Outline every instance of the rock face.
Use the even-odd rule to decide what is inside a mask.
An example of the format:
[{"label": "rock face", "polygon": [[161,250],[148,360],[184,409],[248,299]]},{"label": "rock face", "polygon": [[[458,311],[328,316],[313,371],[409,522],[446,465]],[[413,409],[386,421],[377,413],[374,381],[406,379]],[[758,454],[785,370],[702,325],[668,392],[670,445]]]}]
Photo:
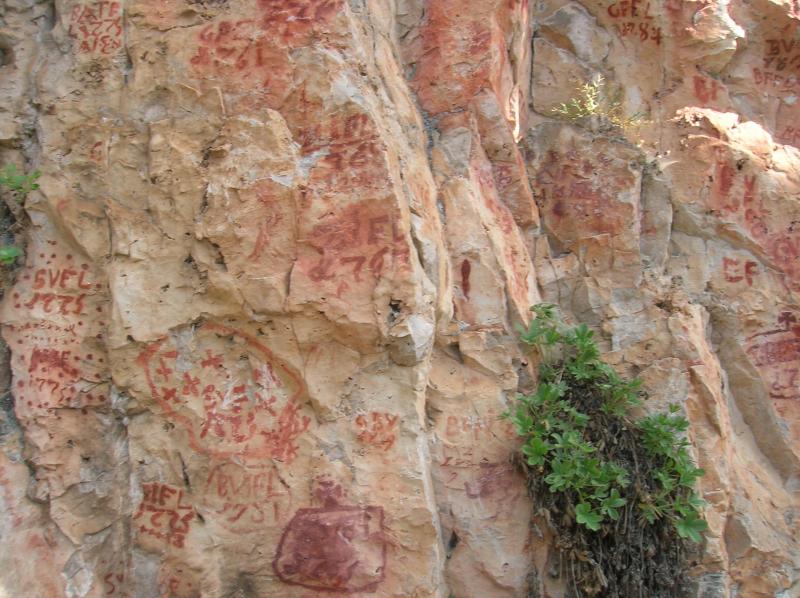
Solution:
[{"label": "rock face", "polygon": [[[517,447],[514,430],[499,417],[517,393],[534,385],[536,366],[519,348],[515,330],[539,301],[555,302],[569,319],[594,327],[612,366],[643,378],[655,408],[677,401],[690,421],[709,529],[692,573],[696,597],[800,597],[800,103],[800,13],[796,3],[778,1],[568,0],[156,0],[39,2],[8,0],[0,18],[0,136],[3,161],[42,170],[41,187],[20,207],[7,197],[27,256],[9,278],[0,312],[7,351],[0,460],[1,595],[49,597],[301,597],[335,595],[473,597],[562,596],[547,528],[531,520],[532,505],[509,457]],[[638,123],[623,131],[598,118],[558,120],[552,110],[598,76],[606,78],[605,93]]]}]

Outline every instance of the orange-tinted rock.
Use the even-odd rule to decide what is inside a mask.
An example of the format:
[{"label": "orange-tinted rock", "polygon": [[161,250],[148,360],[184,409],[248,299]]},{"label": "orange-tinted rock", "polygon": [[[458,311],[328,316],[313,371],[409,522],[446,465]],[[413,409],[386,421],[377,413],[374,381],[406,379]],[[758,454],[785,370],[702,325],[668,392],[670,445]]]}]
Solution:
[{"label": "orange-tinted rock", "polygon": [[[10,365],[0,376],[12,398],[0,412],[0,562],[8,595],[60,597],[387,596],[564,596],[568,590],[550,575],[557,549],[509,458],[520,444],[511,425],[498,416],[536,380],[535,361],[514,340],[533,303],[555,302],[568,320],[591,326],[610,365],[643,379],[655,410],[676,402],[691,424],[687,435],[704,474],[698,485],[709,527],[690,576],[697,596],[793,596],[798,586],[798,481],[800,477],[800,241],[796,6],[768,0],[745,3],[651,1],[401,0],[395,3],[313,0],[75,2],[52,8],[10,0],[0,23],[1,161],[42,170],[41,187],[20,205],[6,195],[25,253],[0,306]],[[617,128],[600,114],[566,123],[552,112],[602,75],[602,95],[631,125]]]}]

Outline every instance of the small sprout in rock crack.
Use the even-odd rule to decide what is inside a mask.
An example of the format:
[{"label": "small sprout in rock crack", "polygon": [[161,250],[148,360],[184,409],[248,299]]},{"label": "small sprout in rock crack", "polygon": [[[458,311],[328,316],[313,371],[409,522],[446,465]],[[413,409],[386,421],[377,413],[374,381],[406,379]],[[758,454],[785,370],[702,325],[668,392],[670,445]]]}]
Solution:
[{"label": "small sprout in rock crack", "polygon": [[551,116],[574,122],[590,117],[595,116],[626,131],[645,122],[645,115],[638,112],[626,118],[621,99],[622,92],[619,88],[614,93],[609,93],[605,78],[597,75],[591,82],[580,85],[577,90],[577,95],[568,101],[559,105],[551,110]]}]

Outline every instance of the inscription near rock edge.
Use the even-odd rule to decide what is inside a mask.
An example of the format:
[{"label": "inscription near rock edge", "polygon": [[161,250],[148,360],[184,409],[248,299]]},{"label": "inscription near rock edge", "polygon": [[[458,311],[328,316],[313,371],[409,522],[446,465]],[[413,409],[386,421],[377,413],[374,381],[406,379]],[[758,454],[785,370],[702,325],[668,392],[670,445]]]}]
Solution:
[{"label": "inscription near rock edge", "polygon": [[770,397],[776,400],[800,400],[800,314],[792,311],[784,311],[780,315],[775,327],[749,337],[745,350],[761,373],[768,386]]},{"label": "inscription near rock edge", "polygon": [[392,212],[379,202],[364,201],[324,215],[313,228],[307,240],[316,253],[298,260],[299,269],[314,283],[327,283],[333,285],[338,296],[357,285],[374,284],[381,275],[394,269],[408,268],[410,250]]},{"label": "inscription near rock edge", "polygon": [[12,363],[14,374],[13,391],[17,416],[22,418],[43,415],[53,409],[99,407],[107,402],[106,355],[102,345],[106,309],[102,284],[96,280],[90,266],[56,241],[41,239],[29,249],[30,263],[20,272],[15,286],[9,297],[12,317],[5,327],[4,336],[14,352]]}]

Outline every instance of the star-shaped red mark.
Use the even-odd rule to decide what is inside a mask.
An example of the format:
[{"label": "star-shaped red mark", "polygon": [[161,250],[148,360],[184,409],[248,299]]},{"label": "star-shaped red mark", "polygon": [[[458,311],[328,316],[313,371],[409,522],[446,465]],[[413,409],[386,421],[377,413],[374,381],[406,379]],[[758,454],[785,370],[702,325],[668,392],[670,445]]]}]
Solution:
[{"label": "star-shaped red mark", "polygon": [[221,367],[223,363],[223,359],[221,355],[214,355],[211,350],[206,350],[207,357],[201,361],[201,365],[203,368],[208,367]]}]

